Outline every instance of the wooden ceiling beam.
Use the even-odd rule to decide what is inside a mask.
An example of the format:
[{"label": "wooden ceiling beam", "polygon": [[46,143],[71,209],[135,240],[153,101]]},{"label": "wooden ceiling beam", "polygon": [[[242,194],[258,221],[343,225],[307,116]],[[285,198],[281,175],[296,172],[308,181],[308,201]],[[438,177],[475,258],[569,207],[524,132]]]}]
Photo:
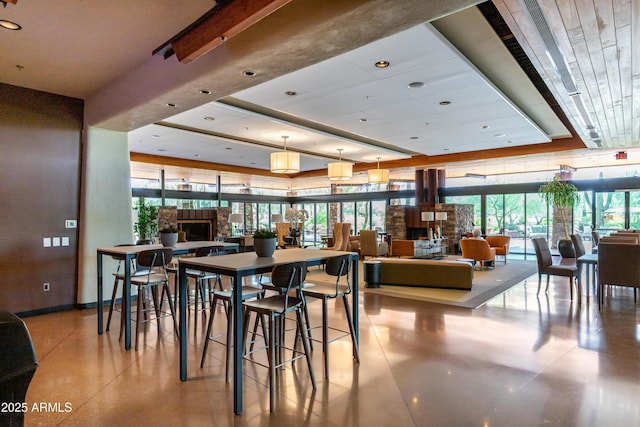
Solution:
[{"label": "wooden ceiling beam", "polygon": [[234,0],[215,7],[212,12],[207,18],[190,28],[171,43],[179,62],[187,64],[207,53],[291,1],[292,0]]},{"label": "wooden ceiling beam", "polygon": [[287,174],[279,174],[273,173],[267,170],[242,166],[236,166],[224,164],[200,161],[184,159],[172,157],[154,155],[141,153],[131,152],[129,161],[153,164],[197,169],[236,173],[246,175],[252,175],[273,177],[282,178],[290,178],[291,176]]},{"label": "wooden ceiling beam", "polygon": [[[474,151],[431,156],[425,155],[415,155],[407,159],[392,160],[380,162],[380,168],[392,169],[414,167],[419,168],[434,165],[439,165],[469,161],[481,160],[528,155],[568,151],[581,149],[585,149],[585,145],[581,139],[577,137],[555,139],[548,143],[527,145]],[[327,174],[326,169],[321,169],[317,170],[305,171],[294,175],[295,178],[304,178],[322,176]],[[353,172],[362,172],[377,166],[377,162],[373,163],[356,163],[353,167]]]}]

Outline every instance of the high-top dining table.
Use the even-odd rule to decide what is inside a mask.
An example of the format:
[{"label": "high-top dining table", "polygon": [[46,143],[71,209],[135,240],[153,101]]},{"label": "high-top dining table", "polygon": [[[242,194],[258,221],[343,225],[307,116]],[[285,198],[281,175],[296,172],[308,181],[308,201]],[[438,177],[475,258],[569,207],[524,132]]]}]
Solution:
[{"label": "high-top dining table", "polygon": [[[97,295],[98,335],[103,334],[104,302],[103,287],[103,256],[110,256],[116,259],[124,261],[124,275],[125,279],[123,287],[122,308],[125,312],[125,326],[124,331],[125,349],[129,350],[131,346],[131,262],[139,252],[152,249],[159,249],[164,246],[157,244],[155,245],[135,245],[97,248]],[[174,255],[180,255],[195,252],[199,247],[214,246],[224,246],[226,250],[231,249],[238,250],[239,246],[237,243],[232,243],[211,241],[178,242],[175,247],[172,247]]]},{"label": "high-top dining table", "polygon": [[[274,266],[295,262],[306,261],[308,266],[320,265],[328,259],[349,254],[351,261],[352,310],[356,344],[358,340],[358,327],[359,323],[358,300],[358,254],[339,251],[315,249],[290,249],[276,250],[272,257],[258,257],[255,252],[247,252],[214,257],[192,258],[179,258],[179,296],[180,312],[179,316],[180,344],[180,380],[187,381],[187,343],[188,339],[186,318],[187,312],[186,300],[187,292],[187,284],[186,269],[193,269],[232,277],[233,289],[233,301],[241,301],[241,290],[244,277],[271,272]],[[233,373],[234,414],[242,414],[242,389],[243,385],[242,358],[243,311],[236,308],[233,312],[233,358],[234,362]]]}]

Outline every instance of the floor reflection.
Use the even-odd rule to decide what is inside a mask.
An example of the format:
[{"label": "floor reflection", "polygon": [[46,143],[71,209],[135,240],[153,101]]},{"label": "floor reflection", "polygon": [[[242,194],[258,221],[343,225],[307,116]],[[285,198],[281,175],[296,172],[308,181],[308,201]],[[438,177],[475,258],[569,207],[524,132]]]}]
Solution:
[{"label": "floor reflection", "polygon": [[[189,334],[189,382],[178,380],[179,353],[176,339],[169,333],[158,337],[155,328],[148,328],[141,351],[124,351],[118,339],[118,325],[112,326],[114,332],[96,336],[96,315],[93,310],[73,311],[26,318],[40,364],[27,395],[28,402],[72,402],[72,413],[26,413],[26,425],[129,425],[338,426],[462,426],[473,425],[502,426],[547,424],[565,426],[640,425],[640,305],[634,305],[632,291],[614,290],[600,313],[596,300],[583,296],[582,301],[571,301],[565,278],[552,278],[549,293],[536,297],[536,286],[517,285],[477,309],[467,309],[360,292],[360,366],[353,361],[349,339],[331,343],[331,380],[322,380],[322,350],[315,349],[313,359],[319,389],[312,391],[304,363],[282,371],[276,413],[269,414],[267,370],[246,364],[243,415],[232,415],[231,387],[224,382],[224,350],[215,346],[204,368],[198,367],[204,339],[201,329]],[[330,321],[344,325],[344,309],[331,303],[329,311]],[[312,324],[321,320],[320,304],[309,304]],[[528,282],[538,284],[534,276]]]}]

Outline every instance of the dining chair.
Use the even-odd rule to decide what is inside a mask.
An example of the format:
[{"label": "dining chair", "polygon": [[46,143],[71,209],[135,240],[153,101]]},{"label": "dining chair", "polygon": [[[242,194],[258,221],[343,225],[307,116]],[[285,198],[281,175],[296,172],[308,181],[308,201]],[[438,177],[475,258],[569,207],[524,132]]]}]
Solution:
[{"label": "dining chair", "polygon": [[600,310],[604,302],[604,288],[611,285],[629,287],[634,288],[634,303],[637,303],[637,292],[640,287],[640,253],[640,245],[632,245],[620,243],[601,241],[598,246],[598,262],[597,266],[598,276],[598,306]]},{"label": "dining chair", "polygon": [[586,254],[586,251],[581,235],[577,234],[571,234],[570,237],[574,246],[576,257],[576,259]]},{"label": "dining chair", "polygon": [[[167,269],[167,264],[171,261],[173,252],[172,248],[164,248],[141,251],[137,256],[137,261],[139,265],[147,269],[147,273],[142,275],[131,277],[131,285],[137,287],[136,319],[136,331],[135,350],[138,351],[139,336],[141,324],[150,322],[156,319],[159,335],[161,330],[161,319],[170,315],[172,318],[175,332],[179,336],[179,332],[174,307],[171,301],[168,302],[170,313],[166,315],[161,309],[162,304],[161,300],[163,295],[170,296],[169,281]],[[162,287],[162,293],[158,294],[158,287]],[[148,307],[149,303],[153,307]]]},{"label": "dining chair", "polygon": [[[324,374],[325,378],[329,379],[329,344],[334,341],[350,336],[352,343],[352,348],[353,356],[359,364],[360,361],[359,350],[357,341],[348,298],[352,291],[349,278],[350,264],[350,255],[346,255],[338,257],[331,258],[326,262],[325,271],[327,275],[335,277],[335,284],[331,284],[319,283],[303,287],[302,291],[305,297],[310,298],[320,299],[322,303],[322,325],[314,327],[308,326],[308,335],[310,340],[313,340],[311,332],[311,329],[322,328],[322,340],[315,340],[322,343],[324,362]],[[329,300],[340,298],[343,302],[349,330],[340,329],[329,325],[328,306]],[[331,330],[339,333],[339,335],[329,338],[329,332]],[[346,284],[340,282],[344,276]]]},{"label": "dining chair", "polygon": [[[545,293],[548,292],[550,275],[569,277],[570,293],[571,298],[573,301],[573,284],[578,275],[578,268],[574,258],[569,259],[565,258],[560,263],[554,264],[550,249],[545,238],[533,238],[532,241],[537,260],[538,268],[538,276],[539,280],[537,294],[539,294],[541,286],[541,278],[543,274],[547,274],[547,279]],[[581,299],[581,291],[579,286],[576,286],[578,295],[579,302]]]},{"label": "dining chair", "polygon": [[[277,294],[260,299],[251,300],[243,303],[244,311],[244,340],[245,346],[248,333],[248,327],[251,313],[255,312],[266,327],[265,348],[267,352],[269,375],[270,411],[273,412],[275,408],[276,375],[280,368],[289,363],[294,364],[296,360],[302,357],[306,358],[313,389],[316,390],[316,383],[310,351],[307,329],[303,320],[303,314],[305,302],[302,285],[307,266],[305,261],[278,265],[272,269],[271,278],[271,283],[282,290]],[[284,321],[288,313],[295,313],[297,325],[293,347],[285,349],[284,334]],[[258,360],[253,358],[253,354],[262,348],[258,348],[245,354],[245,359],[257,364],[262,365]],[[291,358],[283,360],[283,350],[288,350],[292,352]],[[298,349],[299,337],[302,341],[303,350]],[[265,317],[269,319],[265,324]]]}]

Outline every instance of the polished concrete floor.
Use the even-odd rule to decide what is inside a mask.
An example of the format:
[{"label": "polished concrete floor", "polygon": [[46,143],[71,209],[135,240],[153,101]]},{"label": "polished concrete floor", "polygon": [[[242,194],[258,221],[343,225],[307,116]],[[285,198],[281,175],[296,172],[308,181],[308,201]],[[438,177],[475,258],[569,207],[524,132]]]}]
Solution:
[{"label": "polished concrete floor", "polygon": [[[276,412],[269,413],[267,369],[245,362],[244,413],[233,416],[231,387],[225,384],[223,346],[213,344],[203,369],[199,365],[203,340],[202,321],[195,329],[191,313],[189,353],[189,381],[181,382],[178,375],[178,345],[169,326],[158,336],[155,327],[149,328],[139,351],[125,351],[118,339],[118,320],[110,332],[97,336],[95,310],[72,311],[25,318],[35,344],[39,367],[27,393],[27,403],[53,403],[47,411],[26,413],[25,425],[104,426],[262,426],[540,426],[640,426],[640,305],[633,304],[633,291],[615,288],[602,312],[598,314],[597,302],[583,295],[581,304],[570,301],[566,278],[553,278],[549,294],[536,297],[537,279],[536,275],[475,310],[457,308],[383,296],[360,294],[360,365],[354,363],[348,338],[331,344],[331,379],[323,380],[321,352],[317,349],[313,356],[318,388],[313,393],[305,363],[286,368],[280,383]],[[331,304],[331,322],[345,322],[341,305]],[[320,303],[311,303],[312,323],[319,321]],[[224,316],[217,316],[221,328]]]}]

